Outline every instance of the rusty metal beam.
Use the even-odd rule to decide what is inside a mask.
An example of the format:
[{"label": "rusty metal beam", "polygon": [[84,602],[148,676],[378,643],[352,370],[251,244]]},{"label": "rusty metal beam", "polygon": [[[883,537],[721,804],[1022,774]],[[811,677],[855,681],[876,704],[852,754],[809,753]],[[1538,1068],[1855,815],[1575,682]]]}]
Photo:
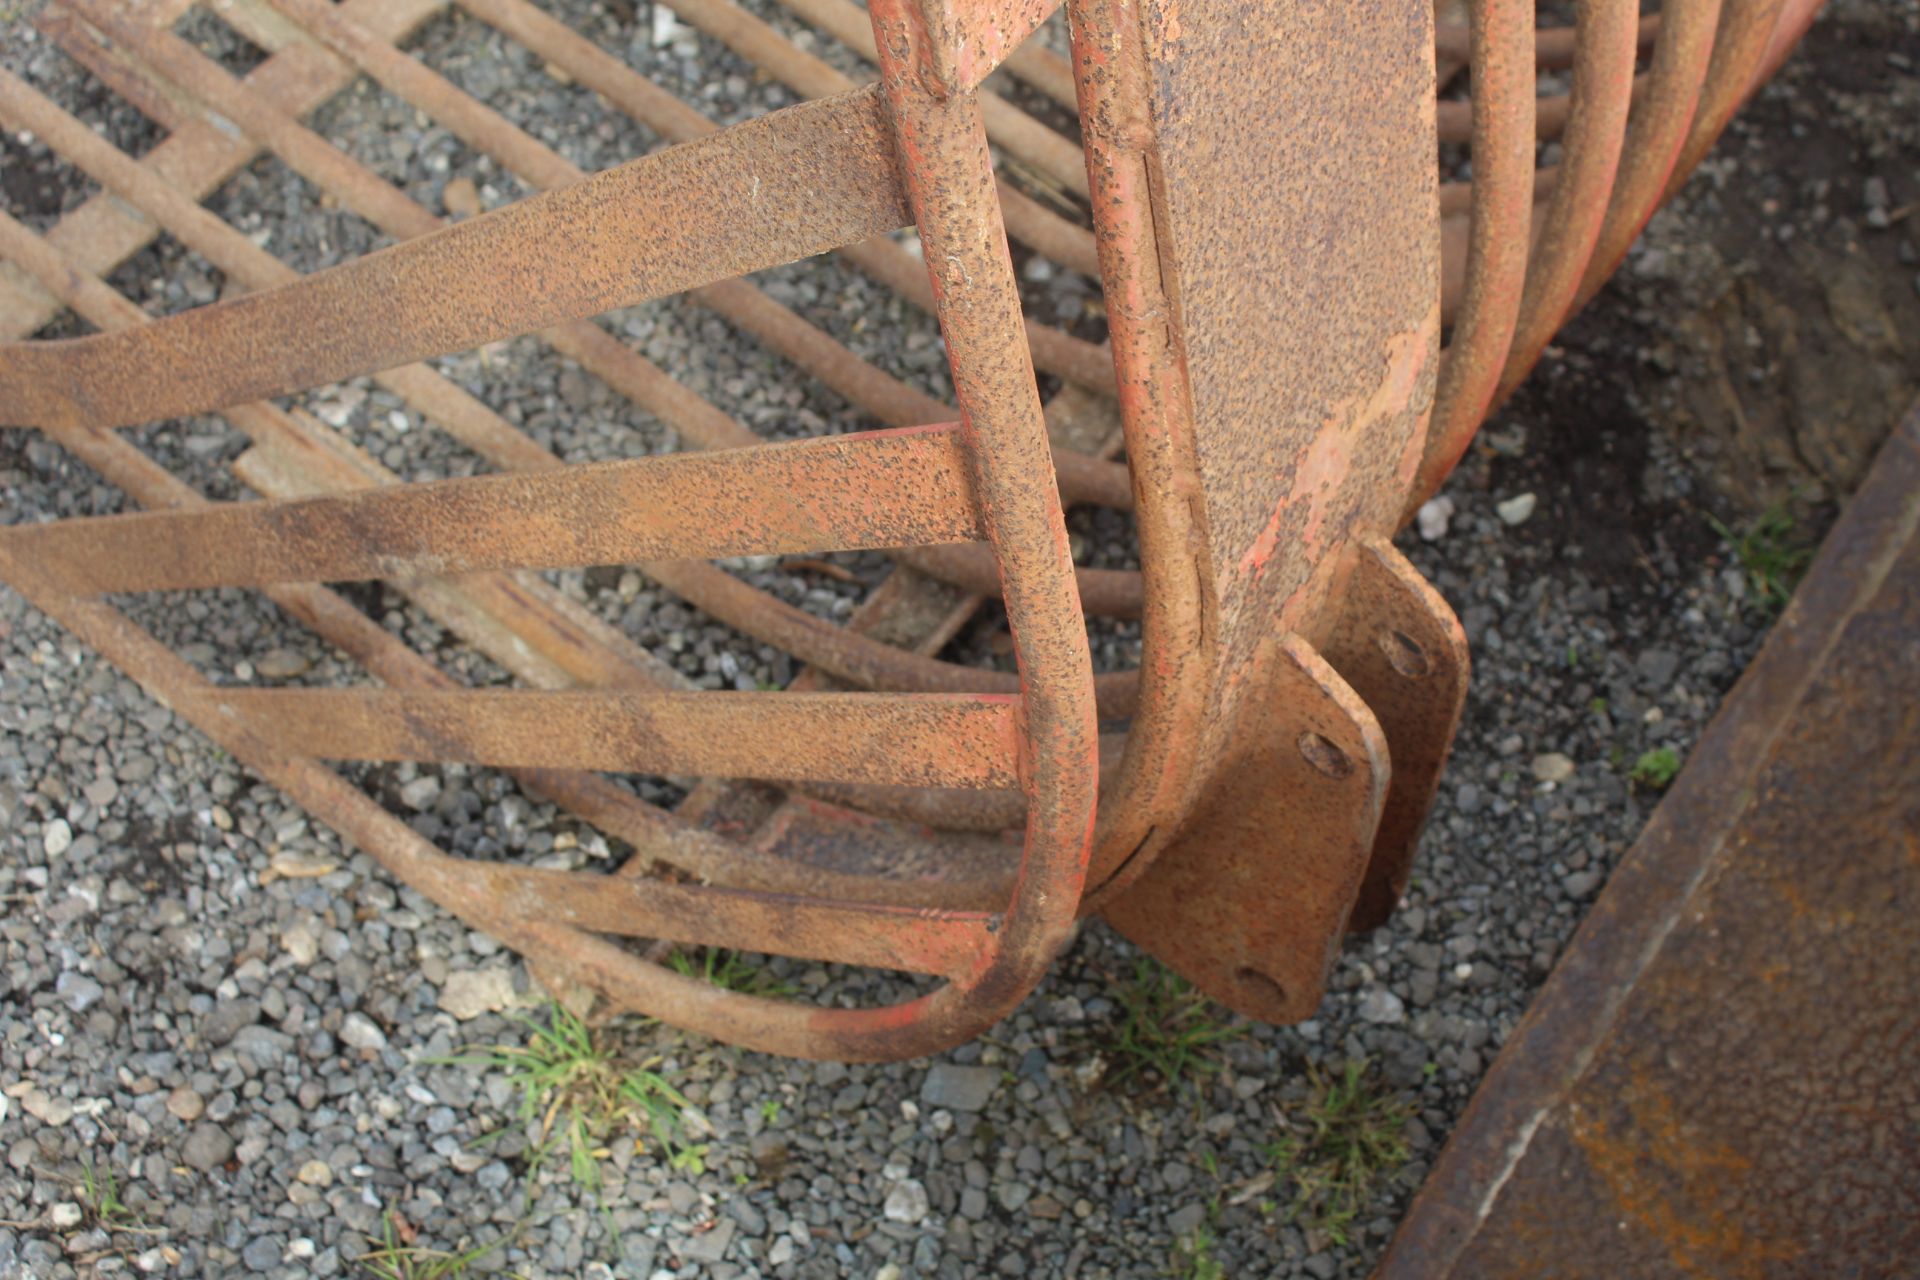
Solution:
[{"label": "rusty metal beam", "polygon": [[62,572],[68,589],[79,594],[260,585],[279,581],[349,581],[391,576],[459,574],[491,569],[589,566],[638,560],[770,554],[966,540],[980,535],[958,429],[929,427],[819,438],[708,453],[667,455],[506,475],[472,477],[280,502],[226,504],[193,511],[110,516],[0,529],[0,540]]},{"label": "rusty metal beam", "polygon": [[1378,1274],[1385,1280],[1558,1276],[1574,1280],[1660,1275],[1749,1278],[1907,1275],[1920,1251],[1920,947],[1920,589],[1920,404],[1894,432],[1775,627],[1495,1061],[1403,1223]]},{"label": "rusty metal beam", "polygon": [[[0,348],[0,425],[28,426],[56,420],[115,426],[186,415],[296,390],[455,351],[801,258],[906,222],[876,93],[865,92],[798,106],[709,139],[658,152],[568,187],[375,253],[278,289],[210,306],[117,334]],[[842,199],[821,200],[798,175],[843,193]],[[691,240],[683,229],[705,225],[709,231]],[[614,242],[635,247],[611,254]]]},{"label": "rusty metal beam", "polygon": [[471,763],[501,766],[929,787],[1003,788],[1017,785],[1015,701],[1009,697],[838,693],[634,693],[603,690],[555,692],[481,690],[434,692],[334,689],[239,689],[214,687],[195,696],[216,715],[237,717],[282,749],[324,759]]}]

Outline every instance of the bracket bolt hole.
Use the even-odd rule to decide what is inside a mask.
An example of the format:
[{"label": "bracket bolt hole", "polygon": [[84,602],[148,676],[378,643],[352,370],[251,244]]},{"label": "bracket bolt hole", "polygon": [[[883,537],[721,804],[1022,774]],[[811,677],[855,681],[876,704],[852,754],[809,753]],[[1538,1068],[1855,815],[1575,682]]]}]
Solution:
[{"label": "bracket bolt hole", "polygon": [[1286,990],[1281,983],[1269,975],[1256,969],[1243,966],[1236,970],[1235,979],[1249,994],[1262,1004],[1268,1004],[1276,1010],[1285,1010],[1287,1003]]},{"label": "bracket bolt hole", "polygon": [[1311,731],[1301,733],[1297,743],[1300,753],[1311,766],[1326,776],[1337,779],[1347,777],[1353,770],[1353,765],[1348,755],[1326,737]]},{"label": "bracket bolt hole", "polygon": [[1411,679],[1423,678],[1431,673],[1432,664],[1423,646],[1402,632],[1391,628],[1382,628],[1377,637],[1377,642],[1383,654],[1394,670],[1404,677]]}]

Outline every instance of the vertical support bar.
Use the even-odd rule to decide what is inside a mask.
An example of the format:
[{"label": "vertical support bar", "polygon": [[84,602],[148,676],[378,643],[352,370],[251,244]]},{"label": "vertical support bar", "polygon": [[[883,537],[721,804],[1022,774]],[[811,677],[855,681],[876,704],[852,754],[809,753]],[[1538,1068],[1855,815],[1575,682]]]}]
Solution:
[{"label": "vertical support bar", "polygon": [[870,10],[903,174],[927,265],[973,468],[982,526],[996,556],[1023,689],[1022,776],[1028,803],[1025,851],[994,962],[974,986],[986,1004],[1011,1006],[1037,979],[1072,927],[1085,878],[1096,802],[1098,749],[1091,662],[1039,396],[1024,335],[1017,286],[1000,216],[985,129],[974,89],[937,97],[916,73],[913,33],[924,29],[913,0],[876,0]]},{"label": "vertical support bar", "polygon": [[1150,119],[1151,83],[1141,24],[1111,0],[1070,0],[1074,63],[1101,270],[1141,550],[1143,678],[1118,777],[1106,790],[1096,832],[1089,893],[1095,903],[1123,889],[1147,867],[1181,826],[1197,790],[1195,763],[1217,674],[1218,601],[1210,566],[1184,333],[1178,321],[1174,281],[1163,268],[1172,246],[1161,241],[1154,210],[1157,159]]}]

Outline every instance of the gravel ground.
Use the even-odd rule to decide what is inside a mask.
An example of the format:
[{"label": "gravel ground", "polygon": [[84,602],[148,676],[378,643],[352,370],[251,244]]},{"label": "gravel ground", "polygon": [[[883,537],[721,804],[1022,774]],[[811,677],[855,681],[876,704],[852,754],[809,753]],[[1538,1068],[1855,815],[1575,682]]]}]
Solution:
[{"label": "gravel ground", "polygon": [[[470,1271],[538,1276],[1364,1276],[1473,1088],[1658,797],[1631,767],[1663,746],[1682,758],[1762,638],[1770,611],[1707,517],[1738,529],[1788,493],[1796,543],[1812,539],[1892,416],[1863,394],[1824,456],[1742,443],[1740,400],[1789,383],[1815,405],[1806,359],[1893,402],[1916,378],[1916,5],[1842,0],[1808,52],[1756,106],[1487,436],[1445,495],[1451,514],[1406,548],[1463,617],[1477,664],[1468,711],[1404,909],[1385,930],[1349,943],[1319,1017],[1290,1029],[1236,1024],[1215,1072],[1190,1093],[1106,1081],[1137,954],[1103,925],[1090,925],[1014,1018],[939,1061],[857,1068],[784,1062],[636,1023],[613,1031],[683,1092],[703,1161],[674,1165],[626,1137],[611,1143],[597,1196],[553,1164],[529,1174],[530,1135],[504,1076],[439,1061],[472,1045],[525,1038],[508,1015],[538,1002],[523,963],[390,879],[178,722],[10,591],[0,588],[0,1274],[358,1275],[391,1210],[437,1249],[497,1243]],[[1406,1160],[1375,1186],[1343,1241],[1309,1219],[1290,1220],[1269,1148],[1310,1106],[1310,1072],[1367,1060],[1375,1089],[1407,1100]],[[756,429],[783,435],[846,429],[862,419],[696,307],[673,301],[613,317],[613,328]],[[400,767],[357,775],[419,829],[458,853],[579,867],[607,859],[607,844],[487,770]],[[676,448],[672,432],[528,340],[441,367],[572,460]],[[632,156],[652,140],[472,22],[443,16],[412,41],[423,58],[588,168]],[[344,661],[253,596],[213,591],[123,602],[212,678],[324,684],[352,678]],[[591,572],[557,580],[703,687],[751,687],[791,675],[787,659],[655,593],[634,573]],[[524,194],[510,177],[364,82],[315,118],[323,133],[437,209],[449,180],[465,176],[489,206]],[[817,263],[769,273],[769,291],[903,378],[944,396],[945,375],[932,323],[848,271]],[[787,104],[787,96],[713,43],[583,2],[558,5],[575,25],[729,121]],[[269,158],[229,183],[208,206],[307,271],[378,246],[381,239]],[[465,474],[478,464],[382,390],[362,383],[315,393],[308,403],[410,478]],[[0,443],[6,521],[117,511],[122,496],[46,441],[6,431]],[[137,153],[160,135],[17,21],[5,29],[5,64]],[[212,300],[223,286],[215,268],[164,239],[114,274],[114,283],[157,314]],[[95,189],[29,140],[5,139],[6,207],[42,229]],[[212,418],[130,433],[164,464],[220,497],[239,493],[225,468],[244,443]],[[747,563],[736,570],[823,617],[844,618],[884,564],[847,555],[853,582]],[[1866,293],[1799,309],[1800,330],[1755,320],[1744,357],[1717,339],[1778,297],[1838,279],[1833,262],[1869,267]],[[391,594],[357,597],[387,623],[476,683],[504,678]],[[1086,282],[1028,266],[1029,306],[1098,337]],[[808,994],[880,997],[891,980],[775,961],[768,970]],[[1125,564],[1131,553],[1117,521],[1080,519],[1088,559]],[[236,70],[259,56],[202,16],[182,29]],[[1110,625],[1095,631],[1102,665],[1130,662],[1138,634]],[[992,620],[963,636],[955,657],[995,660]],[[1729,409],[1709,391],[1728,359],[1748,377]],[[108,1176],[129,1213],[102,1222],[99,1190]],[[1825,177],[1772,160],[1819,153]]]}]

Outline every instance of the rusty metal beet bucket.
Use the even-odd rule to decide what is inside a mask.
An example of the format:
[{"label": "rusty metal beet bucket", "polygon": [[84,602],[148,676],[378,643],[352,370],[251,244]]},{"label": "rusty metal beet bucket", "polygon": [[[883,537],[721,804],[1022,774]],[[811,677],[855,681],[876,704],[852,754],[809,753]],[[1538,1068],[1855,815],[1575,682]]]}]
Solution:
[{"label": "rusty metal beet bucket", "polygon": [[[150,511],[0,529],[0,577],[263,777],[441,906],[613,1003],[761,1050],[877,1060],[932,1053],[989,1027],[1030,991],[1081,915],[1096,911],[1233,1009],[1279,1021],[1309,1014],[1346,930],[1379,924],[1394,906],[1461,708],[1468,657],[1453,615],[1388,541],[1542,349],[1813,15],[1808,0],[1674,0],[1643,22],[1635,0],[1582,0],[1572,29],[1537,29],[1527,2],[1319,4],[1070,1],[1071,63],[1034,34],[1055,6],[1026,0],[783,0],[794,12],[880,69],[861,87],[731,0],[665,0],[680,17],[788,84],[805,102],[725,129],[523,0],[459,0],[459,6],[661,136],[663,149],[589,176],[397,47],[437,0],[222,0],[212,11],[271,56],[240,79],[172,32],[182,0],[60,0],[39,27],[170,135],[135,161],[16,78],[0,74],[0,125],[31,133],[106,189],[43,236],[0,214],[0,326],[21,340],[66,307],[100,333],[0,347],[0,425],[40,429]],[[321,760],[490,764],[637,851],[613,874],[549,870],[445,855]],[[682,291],[868,412],[884,429],[767,444],[587,317]],[[570,466],[420,361],[532,331],[695,445],[688,453]],[[364,667],[376,685],[318,689],[215,686],[103,596],[253,586]],[[364,74],[545,194],[451,226],[300,122]],[[807,664],[785,692],[699,692],[536,571],[629,563],[698,609]],[[958,408],[892,379],[740,277],[831,249],[939,319]],[[304,279],[197,201],[265,151],[401,244]],[[940,978],[907,1004],[845,1009],[737,994],[647,961],[632,938],[726,946]],[[367,373],[500,472],[410,485],[281,395]],[[898,566],[844,628],[824,623],[711,563],[731,556],[884,548]],[[116,433],[116,428],[215,410],[253,441],[233,472],[265,501],[210,503]],[[101,278],[163,230],[253,293],[153,322]],[[468,689],[323,583],[383,579],[527,688]],[[1111,338],[1103,347],[1024,317],[1006,239],[1103,283]],[[1130,510],[1139,538],[1139,572],[1075,568],[1061,503]],[[1018,677],[933,657],[985,597],[1004,601]],[[1094,674],[1083,613],[1141,619],[1141,669]],[[645,803],[606,773],[704,777],[676,812]],[[1049,205],[994,169],[995,152],[1067,195]],[[1471,184],[1439,181],[1442,143],[1471,146]],[[1076,142],[1008,99],[1077,113]],[[1571,94],[1535,98],[1538,71],[1571,71]],[[982,84],[998,66],[1020,83],[1005,97]],[[1538,141],[1558,140],[1558,164],[1535,172]],[[1035,370],[1063,388],[1043,406]],[[888,233],[916,228],[918,257]]]}]

